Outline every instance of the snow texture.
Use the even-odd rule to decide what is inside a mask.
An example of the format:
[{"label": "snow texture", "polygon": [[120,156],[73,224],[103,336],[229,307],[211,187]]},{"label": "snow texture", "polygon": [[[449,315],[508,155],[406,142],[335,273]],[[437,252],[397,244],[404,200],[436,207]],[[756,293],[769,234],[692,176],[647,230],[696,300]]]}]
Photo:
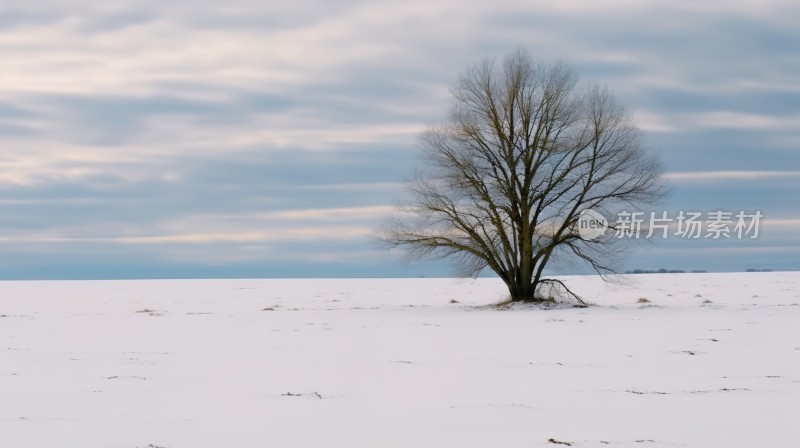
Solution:
[{"label": "snow texture", "polygon": [[0,447],[28,448],[411,447],[709,447],[788,447],[800,445],[800,273],[749,273],[745,274],[673,274],[626,276],[624,286],[607,285],[595,277],[563,277],[567,284],[595,306],[589,308],[485,307],[502,300],[506,292],[496,279],[354,279],[0,282]]}]

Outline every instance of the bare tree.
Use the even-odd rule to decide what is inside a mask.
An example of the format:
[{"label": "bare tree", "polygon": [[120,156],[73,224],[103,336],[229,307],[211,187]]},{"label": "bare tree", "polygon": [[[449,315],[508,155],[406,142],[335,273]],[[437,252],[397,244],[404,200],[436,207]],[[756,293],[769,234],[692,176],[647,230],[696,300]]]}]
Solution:
[{"label": "bare tree", "polygon": [[622,209],[635,210],[658,199],[661,194],[659,159],[642,145],[640,133],[622,106],[605,87],[578,88],[576,71],[561,63],[546,65],[534,60],[526,51],[519,50],[508,55],[500,65],[488,59],[468,69],[451,90],[453,101],[451,112],[445,122],[431,126],[422,136],[423,166],[409,185],[413,200],[403,206],[378,232],[378,238],[392,246],[403,247],[411,256],[455,258],[464,276],[473,276],[488,267],[508,285],[512,302],[547,300],[563,292],[580,301],[560,280],[543,277],[545,267],[557,262],[568,263],[585,262],[603,276],[614,272],[614,260],[625,246],[610,234],[591,240],[582,238],[576,227],[581,212],[589,208],[607,216]]}]

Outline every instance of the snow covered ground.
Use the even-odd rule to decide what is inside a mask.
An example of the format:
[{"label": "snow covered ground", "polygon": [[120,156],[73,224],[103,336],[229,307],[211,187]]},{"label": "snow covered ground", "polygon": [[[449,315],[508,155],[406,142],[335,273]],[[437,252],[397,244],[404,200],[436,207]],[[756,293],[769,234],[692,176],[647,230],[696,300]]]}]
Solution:
[{"label": "snow covered ground", "polygon": [[447,279],[127,281],[89,282],[0,282],[0,447],[74,448],[397,447],[560,447],[559,441],[578,447],[800,447],[800,273],[750,273],[746,274],[671,274],[631,276],[627,286],[607,286],[594,277],[565,277],[569,285],[597,306],[586,309],[498,309],[478,306],[502,300],[504,287],[495,279],[468,281]]}]

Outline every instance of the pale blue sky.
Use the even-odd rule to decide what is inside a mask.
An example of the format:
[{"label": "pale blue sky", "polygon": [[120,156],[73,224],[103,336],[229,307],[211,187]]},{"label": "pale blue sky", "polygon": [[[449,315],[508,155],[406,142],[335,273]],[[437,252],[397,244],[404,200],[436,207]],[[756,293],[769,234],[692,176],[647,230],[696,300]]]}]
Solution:
[{"label": "pale blue sky", "polygon": [[522,47],[545,61],[563,59],[576,67],[586,82],[606,84],[628,105],[651,146],[662,153],[672,191],[664,206],[671,210],[761,210],[765,216],[760,239],[752,241],[667,241],[638,248],[622,268],[738,270],[749,268],[800,269],[800,4],[788,1],[662,2],[616,1],[579,2],[343,1],[154,1],[31,0],[0,3],[0,278],[75,278],[449,275],[451,269],[443,262],[404,267],[395,255],[373,246],[368,235],[403,192],[402,183],[416,165],[418,133],[447,112],[449,86],[469,64]]}]

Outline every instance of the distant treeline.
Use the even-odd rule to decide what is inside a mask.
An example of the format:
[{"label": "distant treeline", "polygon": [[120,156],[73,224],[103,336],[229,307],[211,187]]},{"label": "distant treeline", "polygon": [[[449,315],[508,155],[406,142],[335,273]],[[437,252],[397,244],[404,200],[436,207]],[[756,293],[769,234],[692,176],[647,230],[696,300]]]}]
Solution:
[{"label": "distant treeline", "polygon": [[[637,269],[626,271],[625,274],[652,274],[675,273],[707,273],[707,270],[691,270],[691,271],[671,269],[671,270],[662,268],[657,270]],[[772,269],[762,269],[748,268],[745,272],[772,272]]]},{"label": "distant treeline", "polygon": [[[662,269],[655,270],[637,269],[626,271],[625,274],[646,274],[667,273],[685,273],[688,271],[682,270],[670,270],[662,268]],[[691,273],[705,273],[708,271],[702,270],[692,270]]]}]

